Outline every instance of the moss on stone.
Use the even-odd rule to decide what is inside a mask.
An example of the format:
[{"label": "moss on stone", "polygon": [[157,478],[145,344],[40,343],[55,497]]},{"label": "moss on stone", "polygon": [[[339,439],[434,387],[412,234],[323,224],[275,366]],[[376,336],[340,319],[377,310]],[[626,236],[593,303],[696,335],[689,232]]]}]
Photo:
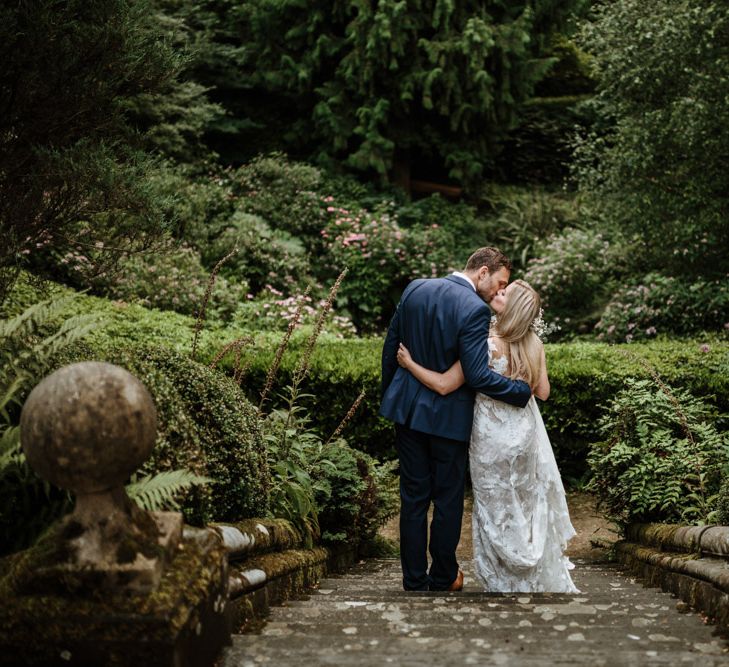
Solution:
[{"label": "moss on stone", "polygon": [[[236,527],[241,533],[254,537],[254,543],[247,549],[242,552],[241,556],[245,558],[273,551],[282,551],[303,546],[304,540],[301,534],[290,521],[283,519],[260,519],[252,518],[233,523],[215,524]],[[236,557],[235,552],[231,556]],[[266,530],[261,530],[261,526]]]},{"label": "moss on stone", "polygon": [[16,568],[0,580],[0,596],[4,601],[0,614],[0,646],[35,646],[42,635],[42,646],[51,648],[63,642],[69,643],[87,641],[90,636],[99,642],[123,642],[134,636],[138,642],[170,642],[195,612],[195,608],[207,600],[212,589],[225,590],[225,552],[218,540],[211,537],[202,543],[191,540],[183,540],[176,555],[164,572],[157,590],[150,594],[134,595],[123,593],[100,595],[66,596],[55,594],[22,594],[17,591],[18,577],[32,576],[32,565],[39,556],[37,552],[30,554],[18,564],[27,570],[23,573]]}]

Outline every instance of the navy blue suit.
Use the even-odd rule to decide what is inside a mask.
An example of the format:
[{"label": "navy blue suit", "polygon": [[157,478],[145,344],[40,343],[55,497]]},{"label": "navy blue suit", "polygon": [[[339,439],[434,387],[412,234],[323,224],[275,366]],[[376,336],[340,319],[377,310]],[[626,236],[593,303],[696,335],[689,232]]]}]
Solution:
[{"label": "navy blue suit", "polygon": [[[527,383],[508,379],[488,368],[489,355],[487,339],[491,315],[489,309],[466,279],[451,275],[445,278],[414,280],[404,291],[387,333],[382,354],[382,399],[380,414],[396,423],[397,444],[400,463],[401,519],[401,555],[404,587],[409,590],[444,590],[455,580],[458,570],[455,552],[460,536],[466,463],[473,418],[475,391],[523,408],[532,396]],[[417,363],[438,372],[445,372],[459,359],[467,383],[444,397],[430,390],[397,363],[397,352],[400,341],[406,346]],[[425,550],[427,539],[427,511],[432,500],[434,507],[430,545],[432,564],[428,574]]]}]

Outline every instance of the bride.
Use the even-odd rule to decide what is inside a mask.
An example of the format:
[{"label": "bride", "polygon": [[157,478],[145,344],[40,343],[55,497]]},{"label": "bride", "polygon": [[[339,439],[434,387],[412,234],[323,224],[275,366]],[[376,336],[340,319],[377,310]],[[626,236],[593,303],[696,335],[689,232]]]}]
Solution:
[{"label": "bride", "polygon": [[[564,490],[551,446],[534,396],[546,401],[550,390],[543,344],[535,330],[541,313],[539,296],[528,283],[517,279],[492,299],[490,306],[496,314],[489,333],[490,365],[494,370],[513,379],[522,379],[530,385],[534,394],[524,411],[479,393],[475,400],[474,418],[469,451],[469,461],[474,500],[472,524],[475,574],[486,592],[579,592],[568,573],[574,566],[564,554],[567,543],[575,534],[569,516]],[[444,373],[438,373],[416,364],[406,348],[400,344],[397,361],[424,385],[442,395],[452,392],[465,382],[459,361]]]}]

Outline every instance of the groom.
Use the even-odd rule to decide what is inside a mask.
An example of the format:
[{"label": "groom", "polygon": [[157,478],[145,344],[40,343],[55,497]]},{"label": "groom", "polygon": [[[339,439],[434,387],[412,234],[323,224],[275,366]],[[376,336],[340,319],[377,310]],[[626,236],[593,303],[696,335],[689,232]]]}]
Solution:
[{"label": "groom", "polygon": [[[511,268],[509,259],[494,247],[483,247],[470,256],[463,272],[456,272],[445,278],[415,280],[405,289],[389,327],[382,353],[382,399],[380,414],[395,423],[400,470],[401,514],[400,518],[401,556],[404,589],[417,591],[438,590],[462,590],[464,574],[459,570],[455,553],[461,530],[466,462],[473,418],[475,391],[523,408],[532,394],[528,385],[521,381],[513,381],[490,370],[487,338],[491,314],[486,303],[508,284]],[[460,359],[466,383],[451,394],[442,396],[428,389],[397,363],[397,350],[401,342],[408,348],[414,360],[427,368],[443,373]],[[427,536],[427,513],[432,500],[434,507],[429,547],[432,563],[428,573],[426,552]]]}]

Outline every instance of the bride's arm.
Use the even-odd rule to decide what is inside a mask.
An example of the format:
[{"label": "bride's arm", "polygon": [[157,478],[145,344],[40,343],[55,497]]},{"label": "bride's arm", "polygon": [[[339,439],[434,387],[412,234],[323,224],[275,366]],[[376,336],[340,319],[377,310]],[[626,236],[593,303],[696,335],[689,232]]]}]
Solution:
[{"label": "bride's arm", "polygon": [[409,372],[425,386],[441,395],[445,395],[451,393],[465,383],[465,378],[459,360],[444,373],[439,373],[425,368],[414,361],[406,347],[400,344],[397,356],[398,363]]},{"label": "bride's arm", "polygon": [[541,363],[540,377],[537,383],[533,388],[533,392],[536,397],[542,400],[547,400],[550,394],[550,384],[547,372],[545,351],[542,345],[541,354],[542,358]]}]

